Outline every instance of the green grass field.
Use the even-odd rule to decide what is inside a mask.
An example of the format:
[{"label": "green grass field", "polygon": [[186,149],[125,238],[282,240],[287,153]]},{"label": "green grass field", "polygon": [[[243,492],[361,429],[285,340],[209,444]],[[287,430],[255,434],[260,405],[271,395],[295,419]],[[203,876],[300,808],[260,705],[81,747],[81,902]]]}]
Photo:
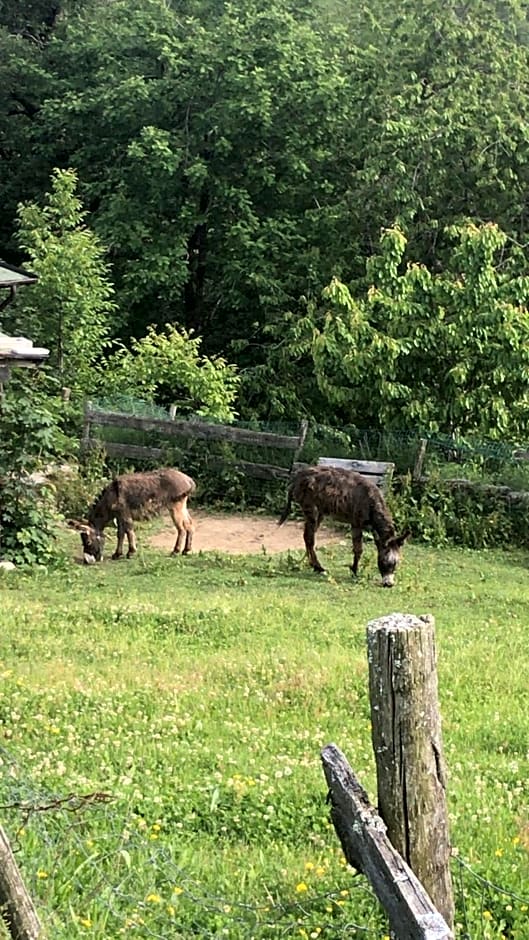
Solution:
[{"label": "green grass field", "polygon": [[378,588],[373,545],[366,546],[360,580],[351,580],[346,547],[320,550],[330,575],[317,577],[305,565],[302,550],[285,555],[225,556],[209,553],[178,560],[143,548],[135,559],[85,568],[73,562],[78,538],[64,533],[65,562],[55,570],[7,573],[0,578],[2,620],[0,647],[1,816],[49,938],[210,938],[384,938],[389,930],[367,883],[344,864],[328,811],[319,751],[328,742],[338,743],[372,798],[376,798],[370,736],[365,629],[369,620],[393,611],[435,615],[439,671],[457,909],[457,937],[529,939],[529,554],[521,552],[476,552],[409,545],[393,591]]}]

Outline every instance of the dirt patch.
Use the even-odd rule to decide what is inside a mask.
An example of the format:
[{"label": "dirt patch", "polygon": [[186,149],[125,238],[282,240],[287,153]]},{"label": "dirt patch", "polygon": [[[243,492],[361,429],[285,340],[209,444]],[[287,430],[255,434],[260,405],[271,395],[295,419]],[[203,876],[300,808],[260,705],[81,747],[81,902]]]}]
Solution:
[{"label": "dirt patch", "polygon": [[[223,553],[236,554],[260,553],[264,550],[269,553],[303,549],[303,522],[289,521],[279,528],[276,518],[257,515],[210,513],[196,510],[193,514],[196,527],[193,546],[194,551],[218,551]],[[175,541],[175,529],[171,526],[151,537],[148,542],[152,547],[171,551]],[[344,540],[346,534],[335,529],[322,525],[317,534],[317,545],[337,543]]]}]

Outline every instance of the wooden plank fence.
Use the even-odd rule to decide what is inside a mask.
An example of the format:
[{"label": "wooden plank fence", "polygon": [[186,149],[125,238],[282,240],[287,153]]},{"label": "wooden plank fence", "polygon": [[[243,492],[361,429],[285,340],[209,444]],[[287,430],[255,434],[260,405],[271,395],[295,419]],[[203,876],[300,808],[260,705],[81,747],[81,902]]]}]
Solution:
[{"label": "wooden plank fence", "polygon": [[[287,480],[304,444],[309,423],[302,419],[298,435],[287,435],[195,420],[145,417],[106,411],[94,407],[89,402],[85,409],[83,447],[87,449],[102,445],[108,455],[140,460],[150,460],[157,461],[163,458],[164,448],[138,445],[94,438],[92,432],[94,427],[110,427],[147,432],[157,432],[165,438],[183,437],[206,441],[217,441],[286,450],[291,453],[290,466],[286,467],[237,459],[231,464],[234,468],[248,476],[264,479]],[[213,455],[208,458],[211,463],[223,463],[222,459]]]},{"label": "wooden plank fence", "polygon": [[354,471],[359,473],[378,485],[384,491],[390,488],[395,465],[391,462],[361,460],[350,458],[320,457],[318,460],[318,466],[327,466],[340,468]]}]

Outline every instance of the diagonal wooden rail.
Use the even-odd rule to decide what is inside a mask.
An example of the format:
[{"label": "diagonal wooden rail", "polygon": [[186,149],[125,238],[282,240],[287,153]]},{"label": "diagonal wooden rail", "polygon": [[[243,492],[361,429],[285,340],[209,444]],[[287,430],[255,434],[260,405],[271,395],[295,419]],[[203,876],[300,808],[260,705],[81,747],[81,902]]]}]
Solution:
[{"label": "diagonal wooden rail", "polygon": [[328,787],[332,819],[346,858],[351,865],[367,877],[377,897],[387,914],[393,935],[400,940],[453,940],[453,934],[446,922],[434,905],[420,881],[388,839],[384,822],[370,803],[367,794],[359,782],[340,749],[335,744],[329,744],[320,753]]},{"label": "diagonal wooden rail", "polygon": [[10,845],[4,829],[0,825],[0,915],[12,940],[37,940],[41,934],[41,926],[34,906],[25,886]]}]

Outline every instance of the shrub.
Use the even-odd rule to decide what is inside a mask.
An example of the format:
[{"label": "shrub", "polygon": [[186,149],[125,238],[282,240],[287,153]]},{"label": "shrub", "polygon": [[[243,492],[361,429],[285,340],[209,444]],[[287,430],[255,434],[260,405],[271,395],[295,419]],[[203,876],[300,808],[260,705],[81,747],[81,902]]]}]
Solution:
[{"label": "shrub", "polygon": [[0,476],[2,480],[0,504],[0,555],[18,564],[47,563],[53,555],[54,530],[57,519],[54,505],[52,485],[36,486],[31,475],[46,468],[64,449],[65,441],[59,429],[59,414],[54,400],[46,395],[46,379],[42,373],[36,380],[28,380],[26,376],[13,378],[6,391],[0,413],[0,431],[2,442],[0,453]]},{"label": "shrub", "polygon": [[390,497],[390,504],[399,525],[405,524],[410,527],[415,538],[440,546],[449,542],[476,549],[495,546],[527,546],[529,539],[529,497],[513,498],[509,488],[462,481],[457,485],[436,475],[430,475],[426,481],[414,482],[409,475],[395,480],[394,490]]}]

